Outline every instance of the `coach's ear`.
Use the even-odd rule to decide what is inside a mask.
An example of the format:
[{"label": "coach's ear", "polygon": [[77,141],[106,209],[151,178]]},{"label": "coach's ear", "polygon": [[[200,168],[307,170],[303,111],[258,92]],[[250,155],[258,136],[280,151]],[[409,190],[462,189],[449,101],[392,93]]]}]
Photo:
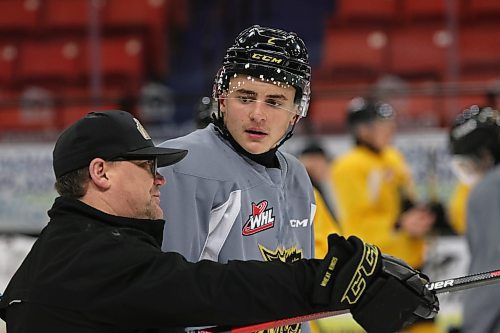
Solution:
[{"label": "coach's ear", "polygon": [[108,189],[110,186],[110,182],[108,174],[112,167],[112,162],[108,162],[100,158],[95,158],[90,162],[89,169],[89,174],[91,179],[95,186],[101,189]]}]

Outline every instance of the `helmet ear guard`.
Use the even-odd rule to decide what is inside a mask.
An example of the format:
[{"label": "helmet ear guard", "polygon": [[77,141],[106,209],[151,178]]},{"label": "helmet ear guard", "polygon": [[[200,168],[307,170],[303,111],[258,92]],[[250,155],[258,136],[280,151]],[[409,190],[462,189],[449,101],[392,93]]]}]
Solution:
[{"label": "helmet ear guard", "polygon": [[216,75],[213,90],[213,96],[217,99],[226,92],[230,90],[229,84],[231,79],[240,74],[245,75],[271,84],[287,86],[293,86],[296,91],[295,96],[296,114],[302,117],[306,117],[310,99],[310,86],[311,68],[308,61],[308,54],[304,42],[295,33],[271,28],[266,28],[255,25],[246,29],[239,34],[234,43],[227,51],[222,66]]}]

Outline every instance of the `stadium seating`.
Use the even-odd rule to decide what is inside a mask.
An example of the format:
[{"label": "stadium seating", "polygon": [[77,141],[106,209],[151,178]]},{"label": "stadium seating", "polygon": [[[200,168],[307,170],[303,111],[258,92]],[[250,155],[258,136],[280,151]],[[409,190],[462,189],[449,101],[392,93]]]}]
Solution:
[{"label": "stadium seating", "polygon": [[143,28],[148,30],[152,30],[165,27],[165,20],[167,16],[168,2],[167,0],[145,0],[141,1],[131,0],[108,0],[104,3],[103,14],[103,26],[106,28],[132,29]]},{"label": "stadium seating", "polygon": [[14,79],[15,71],[16,69],[19,52],[17,44],[14,41],[0,40],[0,87],[9,85]]},{"label": "stadium seating", "polygon": [[443,109],[442,100],[439,96],[433,95],[408,95],[395,100],[389,98],[387,101],[397,108],[397,118],[400,129],[404,129],[417,127],[436,127],[441,126],[441,114]]},{"label": "stadium seating", "polygon": [[326,33],[323,46],[324,49],[322,58],[320,76],[325,76],[330,78],[334,81],[344,81],[349,78],[358,77],[372,79],[378,75],[382,70],[387,49],[387,35],[385,31],[368,28],[366,29],[362,28],[358,29],[353,28],[349,29],[343,28],[331,28]]},{"label": "stadium seating", "polygon": [[4,90],[0,91],[0,131],[37,131],[55,129],[54,122],[56,115],[56,104],[54,100],[54,96],[51,91],[41,88],[28,86],[21,90]]},{"label": "stadium seating", "polygon": [[[430,1],[408,0],[367,0],[361,1],[337,0],[325,27],[323,47],[312,47],[311,52],[322,49],[320,65],[313,67],[313,96],[310,117],[320,128],[341,129],[345,120],[343,112],[330,112],[345,107],[348,99],[354,95],[371,93],[380,88],[377,83],[389,73],[399,77],[411,90],[396,103],[404,106],[401,115],[408,123],[442,123],[453,104],[464,105],[472,101],[484,101],[484,95],[489,85],[500,77],[500,2],[496,0],[442,0]],[[109,107],[117,107],[120,99],[136,97],[140,87],[149,76],[167,77],[169,52],[176,33],[175,28],[189,24],[189,9],[187,0],[0,0],[0,92],[11,89],[23,90],[31,84],[48,89],[59,97],[55,110],[57,125],[65,124],[89,109],[94,103],[88,91],[91,84],[100,89]],[[35,128],[36,121],[13,116],[14,109],[0,116],[1,120],[13,128],[26,124],[27,128]],[[447,31],[450,15],[446,13],[451,3],[458,11],[458,39],[453,41],[453,34]],[[99,19],[96,35],[101,40],[91,48],[89,32],[92,17]],[[432,92],[415,90],[421,80],[430,80],[437,85]],[[457,93],[464,96],[453,99],[446,86],[451,80],[456,80]],[[436,112],[444,112],[444,118],[435,117]],[[456,62],[459,66],[453,70],[450,66]],[[80,91],[75,95],[66,91],[71,90]],[[0,112],[8,107],[0,104]],[[103,70],[96,77],[94,70]],[[96,10],[95,16],[91,16],[91,9]],[[90,64],[96,59],[100,59],[99,63]],[[456,47],[459,52],[454,52],[451,46]]]},{"label": "stadium seating", "polygon": [[[44,0],[44,4],[43,11],[44,11],[42,27],[45,29],[54,30],[58,30],[59,33],[74,32],[84,33],[88,29],[90,18],[91,4],[98,4],[99,2],[84,0],[66,0],[62,1],[58,0]],[[99,14],[101,8],[100,6],[95,7]]]},{"label": "stadium seating", "polygon": [[23,33],[33,31],[39,25],[40,11],[40,1],[36,0],[2,0],[0,3],[0,33],[6,33],[19,32]]},{"label": "stadium seating", "polygon": [[402,12],[404,20],[413,21],[441,20],[445,19],[446,15],[446,7],[447,5],[446,0],[435,0],[431,1],[413,0],[403,0],[403,6]]},{"label": "stadium seating", "polygon": [[357,1],[347,0],[336,0],[337,7],[333,17],[335,21],[344,24],[356,23],[363,24],[381,23],[382,22],[390,23],[392,21],[396,20],[398,11],[398,0],[379,0],[363,1],[362,4]]},{"label": "stadium seating", "polygon": [[500,24],[476,24],[474,25],[465,25],[460,31],[459,53],[462,72],[466,74],[470,72],[494,72],[500,76]]},{"label": "stadium seating", "polygon": [[411,25],[392,30],[390,38],[390,72],[408,79],[420,79],[425,78],[438,79],[442,79],[446,68],[448,53],[448,48],[451,44],[451,34],[445,30],[442,25]]},{"label": "stadium seating", "polygon": [[351,97],[347,96],[334,96],[320,95],[312,99],[308,118],[309,122],[313,124],[314,129],[320,132],[337,132],[345,128],[346,114],[346,109]]},{"label": "stadium seating", "polygon": [[18,78],[22,83],[40,82],[49,80],[53,80],[63,84],[75,82],[80,78],[82,68],[81,45],[79,41],[72,39],[60,38],[62,39],[34,40],[25,40],[21,43],[19,57],[19,65]]},{"label": "stadium seating", "polygon": [[[144,47],[142,39],[137,35],[127,35],[129,36],[108,37],[101,40],[100,46],[100,65],[104,79],[111,79],[139,81],[143,79],[144,73],[144,63],[143,59],[144,51]],[[86,75],[90,75],[93,67],[91,66],[92,58],[91,54],[92,50],[88,44],[85,44],[83,53],[84,55],[84,61],[83,65]]]},{"label": "stadium seating", "polygon": [[498,16],[500,15],[500,2],[497,0],[469,0],[468,3],[468,13],[470,17],[474,20],[490,19],[498,20]]}]

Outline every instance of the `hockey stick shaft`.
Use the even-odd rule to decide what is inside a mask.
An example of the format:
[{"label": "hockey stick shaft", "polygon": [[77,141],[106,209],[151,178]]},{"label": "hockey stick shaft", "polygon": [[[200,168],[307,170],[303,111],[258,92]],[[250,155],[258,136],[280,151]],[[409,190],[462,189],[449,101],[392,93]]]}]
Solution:
[{"label": "hockey stick shaft", "polygon": [[434,290],[437,294],[468,289],[486,285],[495,284],[500,282],[500,270],[496,270],[487,272],[474,274],[456,278],[443,280],[431,282],[425,286],[430,290]]},{"label": "hockey stick shaft", "polygon": [[[500,269],[497,270],[449,279],[435,281],[428,284],[425,286],[430,290],[434,290],[437,294],[441,294],[455,291],[464,290],[481,286],[499,283],[500,281]],[[294,317],[273,321],[266,322],[252,325],[226,329],[214,328],[208,328],[205,330],[199,330],[198,332],[212,333],[219,332],[242,333],[248,333],[260,331],[277,327],[285,326],[318,319],[335,316],[350,312],[347,310],[342,310],[340,311],[329,311]]]}]

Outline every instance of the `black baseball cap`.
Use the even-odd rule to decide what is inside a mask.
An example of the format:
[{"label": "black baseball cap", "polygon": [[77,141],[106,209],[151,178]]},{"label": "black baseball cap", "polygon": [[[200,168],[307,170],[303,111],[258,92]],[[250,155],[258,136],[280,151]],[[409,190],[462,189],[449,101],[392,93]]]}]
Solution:
[{"label": "black baseball cap", "polygon": [[72,171],[88,166],[94,158],[101,158],[105,160],[122,159],[157,159],[157,166],[162,167],[176,163],[186,156],[187,150],[158,147],[155,146],[151,138],[139,121],[128,112],[117,110],[98,112],[91,112],[63,131],[56,142],[53,152],[53,166],[56,179]]}]

